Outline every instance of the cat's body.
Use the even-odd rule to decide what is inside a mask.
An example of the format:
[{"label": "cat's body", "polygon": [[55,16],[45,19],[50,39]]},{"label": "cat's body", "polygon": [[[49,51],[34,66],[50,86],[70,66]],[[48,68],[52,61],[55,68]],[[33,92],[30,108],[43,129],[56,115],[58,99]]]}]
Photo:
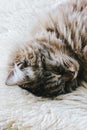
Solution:
[{"label": "cat's body", "polygon": [[34,29],[32,33],[33,38],[27,43],[20,48],[19,48],[13,53],[11,65],[14,63],[16,63],[14,68],[10,73],[7,79],[7,84],[10,85],[14,85],[16,84],[23,88],[27,89],[28,90],[34,94],[38,96],[48,97],[52,97],[65,93],[70,92],[76,88],[83,80],[87,81],[87,28],[87,0],[75,0],[72,2],[68,2],[64,4],[58,5],[58,7],[47,14],[41,19],[39,20],[37,25]]}]

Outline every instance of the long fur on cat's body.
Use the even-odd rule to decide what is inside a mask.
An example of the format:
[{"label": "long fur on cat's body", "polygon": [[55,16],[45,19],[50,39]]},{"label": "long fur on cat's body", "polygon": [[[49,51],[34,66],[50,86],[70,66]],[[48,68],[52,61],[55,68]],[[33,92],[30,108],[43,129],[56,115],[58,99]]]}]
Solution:
[{"label": "long fur on cat's body", "polygon": [[48,13],[38,21],[37,26],[33,29],[32,34],[33,38],[27,43],[19,48],[15,51],[14,52],[12,56],[12,62],[9,64],[12,66],[14,62],[15,66],[9,75],[6,82],[9,85],[14,85],[16,84],[23,88],[27,89],[28,90],[34,94],[38,96],[48,97],[52,97],[56,96],[60,94],[69,92],[75,89],[81,82],[83,80],[87,81],[87,28],[87,0],[75,0],[72,2],[68,2],[64,4],[59,5],[53,10]]}]

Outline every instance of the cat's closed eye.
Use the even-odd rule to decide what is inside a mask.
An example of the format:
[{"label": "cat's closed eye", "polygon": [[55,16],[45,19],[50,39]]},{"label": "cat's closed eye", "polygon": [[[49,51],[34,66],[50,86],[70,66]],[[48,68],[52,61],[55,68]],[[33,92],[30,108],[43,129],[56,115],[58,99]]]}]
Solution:
[{"label": "cat's closed eye", "polygon": [[21,69],[23,69],[27,67],[28,67],[28,61],[26,59],[20,64],[22,64]]}]

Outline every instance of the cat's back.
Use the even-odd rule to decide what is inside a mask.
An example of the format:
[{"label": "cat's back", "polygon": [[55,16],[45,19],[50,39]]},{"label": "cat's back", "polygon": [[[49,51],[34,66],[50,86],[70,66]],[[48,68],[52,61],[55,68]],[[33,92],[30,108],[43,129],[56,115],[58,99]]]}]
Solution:
[{"label": "cat's back", "polygon": [[82,50],[87,43],[87,37],[86,39],[87,33],[87,0],[71,0],[73,1],[68,0],[68,1],[55,7],[56,8],[49,11],[49,12],[43,15],[42,16],[38,21],[32,32],[33,38],[34,36],[37,41],[37,39],[41,42],[45,41],[48,45],[50,40],[51,42],[54,39],[55,42],[55,39],[60,40],[66,43],[66,41],[68,45],[71,46],[72,50],[74,50],[78,51]]}]

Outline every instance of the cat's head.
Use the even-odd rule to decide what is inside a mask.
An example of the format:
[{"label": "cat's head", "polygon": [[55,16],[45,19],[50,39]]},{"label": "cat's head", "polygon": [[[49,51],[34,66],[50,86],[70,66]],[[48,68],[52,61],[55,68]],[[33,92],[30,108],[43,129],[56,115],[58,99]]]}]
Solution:
[{"label": "cat's head", "polygon": [[9,71],[8,76],[6,82],[7,85],[22,85],[26,83],[29,83],[37,81],[38,78],[41,77],[41,76],[43,72],[43,67],[42,60],[43,60],[42,56],[40,52],[37,52],[37,50],[39,51],[41,50],[36,49],[35,51],[32,47],[28,46],[29,47],[24,47],[16,50],[16,52],[15,50],[10,58],[9,69]]}]

